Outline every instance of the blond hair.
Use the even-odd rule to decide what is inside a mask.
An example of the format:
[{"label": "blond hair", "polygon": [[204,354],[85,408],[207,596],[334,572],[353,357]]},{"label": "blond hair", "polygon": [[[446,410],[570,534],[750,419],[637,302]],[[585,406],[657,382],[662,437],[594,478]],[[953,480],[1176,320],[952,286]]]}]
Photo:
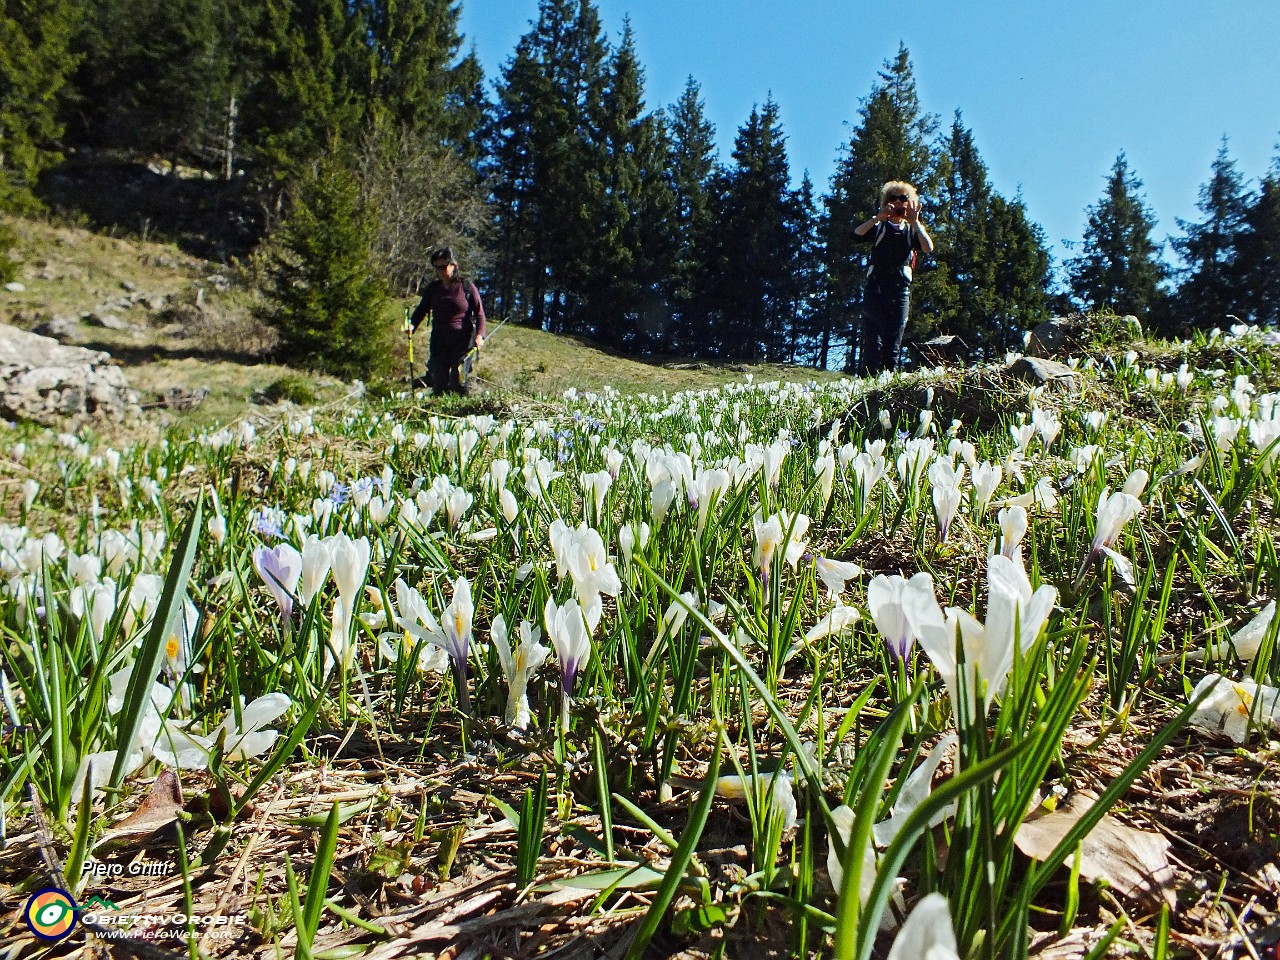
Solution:
[{"label": "blond hair", "polygon": [[918,195],[916,189],[910,184],[903,181],[894,180],[886,183],[882,186],[880,193],[880,203],[882,207],[886,202],[886,198],[892,193],[905,193],[911,202],[918,202]]}]

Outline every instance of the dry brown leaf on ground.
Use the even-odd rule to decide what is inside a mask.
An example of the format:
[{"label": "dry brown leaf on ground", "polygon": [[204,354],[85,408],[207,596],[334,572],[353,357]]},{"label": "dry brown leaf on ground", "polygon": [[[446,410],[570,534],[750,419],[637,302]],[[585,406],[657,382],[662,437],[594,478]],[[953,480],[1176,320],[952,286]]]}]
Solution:
[{"label": "dry brown leaf on ground", "polygon": [[111,850],[142,840],[177,821],[184,809],[180,784],[176,772],[166,767],[157,777],[148,794],[133,813],[115,825],[96,845],[95,850]]},{"label": "dry brown leaf on ground", "polygon": [[[1105,814],[1080,843],[1080,875],[1088,881],[1105,880],[1121,894],[1157,905],[1162,901],[1176,908],[1176,897],[1172,888],[1175,876],[1167,855],[1170,843],[1163,835],[1128,827],[1109,814]],[[1036,860],[1045,860],[1061,840],[1090,810],[1097,798],[1089,793],[1079,790],[1061,809],[1021,824],[1015,835],[1015,844],[1022,853]],[[1068,856],[1063,865],[1070,866],[1073,856]]]}]

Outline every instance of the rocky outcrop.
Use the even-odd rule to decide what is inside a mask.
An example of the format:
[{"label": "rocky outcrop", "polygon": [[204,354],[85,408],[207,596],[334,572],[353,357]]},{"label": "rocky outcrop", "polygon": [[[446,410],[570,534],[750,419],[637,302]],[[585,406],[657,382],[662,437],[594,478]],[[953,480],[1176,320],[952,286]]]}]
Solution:
[{"label": "rocky outcrop", "polygon": [[69,418],[99,417],[120,420],[137,413],[137,396],[118,367],[111,365],[108,353],[61,344],[54,339],[27,332],[6,324],[0,324],[0,417],[10,420],[27,420],[54,426]]}]

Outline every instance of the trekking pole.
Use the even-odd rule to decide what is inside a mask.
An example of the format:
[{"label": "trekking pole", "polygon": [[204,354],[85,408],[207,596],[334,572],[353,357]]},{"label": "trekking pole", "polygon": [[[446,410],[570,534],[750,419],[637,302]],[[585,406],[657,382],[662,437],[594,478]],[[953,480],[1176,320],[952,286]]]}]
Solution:
[{"label": "trekking pole", "polygon": [[413,372],[414,366],[413,343],[413,330],[410,318],[410,311],[407,305],[404,311],[404,320],[402,326],[402,330],[407,333],[408,341],[408,351],[409,373],[408,382],[411,392],[413,389]]},{"label": "trekking pole", "polygon": [[[469,379],[471,375],[474,364],[479,354],[479,347],[473,346],[464,357],[461,366],[464,379]],[[508,322],[509,316],[502,321],[484,338],[486,343],[490,342],[495,334]]]}]

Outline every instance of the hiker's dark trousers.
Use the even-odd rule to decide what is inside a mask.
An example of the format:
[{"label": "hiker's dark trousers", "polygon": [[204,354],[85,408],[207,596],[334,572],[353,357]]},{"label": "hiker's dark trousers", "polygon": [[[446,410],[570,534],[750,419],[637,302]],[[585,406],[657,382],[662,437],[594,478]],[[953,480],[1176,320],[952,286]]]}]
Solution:
[{"label": "hiker's dark trousers", "polygon": [[908,320],[910,305],[910,284],[904,279],[893,278],[885,282],[870,281],[864,292],[859,364],[860,373],[873,375],[885,370],[897,371],[902,342]]},{"label": "hiker's dark trousers", "polygon": [[473,342],[473,335],[469,329],[455,330],[446,328],[432,330],[428,363],[428,375],[433,393],[438,396],[446,391],[464,394],[468,391],[460,375],[460,367]]}]

